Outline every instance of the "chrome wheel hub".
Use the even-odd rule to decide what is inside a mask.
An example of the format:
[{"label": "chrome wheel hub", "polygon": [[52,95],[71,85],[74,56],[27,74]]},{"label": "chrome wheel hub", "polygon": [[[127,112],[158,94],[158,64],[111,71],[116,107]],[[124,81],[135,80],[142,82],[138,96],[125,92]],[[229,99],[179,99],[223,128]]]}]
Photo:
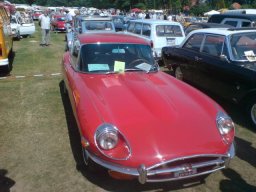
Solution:
[{"label": "chrome wheel hub", "polygon": [[251,110],[251,118],[255,126],[256,124],[256,103],[252,105]]}]

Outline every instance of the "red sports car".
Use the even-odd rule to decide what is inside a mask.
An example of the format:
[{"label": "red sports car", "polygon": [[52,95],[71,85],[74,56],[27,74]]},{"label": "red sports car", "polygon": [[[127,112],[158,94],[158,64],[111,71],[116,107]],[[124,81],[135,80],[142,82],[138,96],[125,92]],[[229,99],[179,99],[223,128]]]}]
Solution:
[{"label": "red sports car", "polygon": [[65,21],[65,17],[61,15],[54,15],[52,20],[51,23],[51,29],[54,31],[59,31],[66,32]]},{"label": "red sports car", "polygon": [[176,180],[206,175],[226,167],[235,154],[234,143],[233,145],[235,131],[233,121],[219,105],[201,92],[161,71],[153,58],[150,43],[141,38],[121,33],[91,33],[91,34],[79,34],[73,48],[63,56],[62,65],[65,89],[68,93],[80,133],[85,164],[89,166],[88,162],[93,162],[107,169],[112,177],[122,179],[137,178],[140,183]]},{"label": "red sports car", "polygon": [[42,15],[43,14],[43,10],[35,10],[32,15],[33,20],[38,20],[40,15]]}]

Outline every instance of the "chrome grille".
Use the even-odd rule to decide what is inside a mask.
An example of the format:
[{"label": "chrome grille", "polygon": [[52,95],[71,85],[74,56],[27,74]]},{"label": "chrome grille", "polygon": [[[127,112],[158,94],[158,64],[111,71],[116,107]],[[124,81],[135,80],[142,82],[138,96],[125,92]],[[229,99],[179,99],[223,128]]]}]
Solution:
[{"label": "chrome grille", "polygon": [[158,182],[165,181],[176,180],[193,177],[211,173],[218,170],[225,168],[225,164],[229,161],[229,157],[225,156],[211,155],[199,155],[201,156],[184,157],[177,159],[158,164],[146,169],[147,174],[146,182]]}]

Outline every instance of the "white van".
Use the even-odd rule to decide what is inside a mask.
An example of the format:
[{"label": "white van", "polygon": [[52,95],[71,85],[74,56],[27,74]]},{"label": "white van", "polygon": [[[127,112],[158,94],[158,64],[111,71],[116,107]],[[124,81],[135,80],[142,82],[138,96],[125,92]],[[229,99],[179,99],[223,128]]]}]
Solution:
[{"label": "white van", "polygon": [[142,37],[151,41],[152,45],[153,53],[156,60],[159,60],[161,57],[161,51],[162,47],[167,46],[175,46],[181,44],[181,43],[185,38],[185,34],[182,25],[180,24],[181,23],[164,20],[162,20],[140,19],[142,20],[131,20],[128,22],[127,29],[127,33],[129,33]]}]

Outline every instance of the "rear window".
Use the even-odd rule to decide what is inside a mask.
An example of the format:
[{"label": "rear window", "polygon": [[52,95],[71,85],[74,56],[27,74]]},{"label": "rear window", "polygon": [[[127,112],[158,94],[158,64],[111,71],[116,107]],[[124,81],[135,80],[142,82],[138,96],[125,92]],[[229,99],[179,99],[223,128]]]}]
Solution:
[{"label": "rear window", "polygon": [[61,18],[57,18],[57,21],[65,21],[65,17],[59,17]]},{"label": "rear window", "polygon": [[142,23],[137,23],[136,22],[135,27],[134,33],[139,34],[141,34],[142,27]]},{"label": "rear window", "polygon": [[249,22],[245,21],[247,22],[242,22],[242,27],[250,27],[251,26],[251,22]]},{"label": "rear window", "polygon": [[112,23],[109,21],[87,21],[86,20],[85,25],[86,30],[113,30]]},{"label": "rear window", "polygon": [[230,25],[234,27],[236,27],[238,22],[236,21],[225,21],[224,24]]},{"label": "rear window", "polygon": [[180,26],[176,25],[157,25],[156,28],[156,32],[157,36],[162,37],[170,37],[168,36],[177,37],[181,37],[183,36],[182,31]]},{"label": "rear window", "polygon": [[135,23],[131,22],[128,27],[127,30],[127,31],[131,32],[135,31],[134,30]]}]

